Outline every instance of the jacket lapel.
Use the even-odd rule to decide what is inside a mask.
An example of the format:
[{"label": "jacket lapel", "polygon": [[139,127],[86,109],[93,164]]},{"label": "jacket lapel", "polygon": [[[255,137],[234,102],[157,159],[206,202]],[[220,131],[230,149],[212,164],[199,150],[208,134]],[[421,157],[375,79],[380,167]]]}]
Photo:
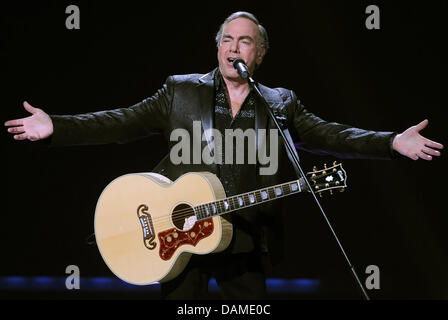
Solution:
[{"label": "jacket lapel", "polygon": [[199,78],[197,88],[198,92],[199,104],[199,108],[201,119],[202,128],[205,136],[207,140],[206,143],[210,151],[210,155],[213,156],[214,154],[214,146],[211,134],[211,129],[213,129],[214,121],[214,105],[213,101],[214,95],[214,77],[216,69]]},{"label": "jacket lapel", "polygon": [[[213,101],[214,95],[214,77],[217,69],[216,69],[200,77],[197,85],[199,104],[199,108],[201,119],[202,129],[207,140],[206,143],[210,151],[210,155],[214,157],[214,145],[211,133],[211,130],[214,126],[214,105]],[[257,134],[257,150],[259,150],[263,141],[258,140],[258,129],[269,129],[268,123],[269,123],[268,115],[263,104],[261,103],[256,103],[255,110],[255,131]],[[258,83],[258,87],[270,108],[274,110],[283,105],[283,101],[279,94],[276,90],[271,89]],[[269,132],[266,132],[266,139],[269,134]]]},{"label": "jacket lapel", "polygon": [[[268,131],[269,127],[269,116],[267,113],[265,106],[262,102],[260,97],[258,97],[260,103],[256,103],[255,124],[255,130],[257,134],[257,151],[264,146],[260,145],[264,142],[258,139],[259,134],[258,133],[259,129],[267,129],[265,144],[269,133]],[[282,105],[283,101],[277,91],[264,86],[265,85],[257,84],[258,88],[271,109],[274,110]]]}]

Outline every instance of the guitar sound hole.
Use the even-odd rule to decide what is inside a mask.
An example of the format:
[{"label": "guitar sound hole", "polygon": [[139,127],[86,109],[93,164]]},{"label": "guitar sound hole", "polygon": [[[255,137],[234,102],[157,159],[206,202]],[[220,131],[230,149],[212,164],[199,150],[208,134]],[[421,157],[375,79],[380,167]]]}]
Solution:
[{"label": "guitar sound hole", "polygon": [[188,230],[193,227],[194,224],[196,220],[196,217],[193,209],[190,205],[186,204],[178,204],[174,209],[172,213],[172,219],[173,223],[176,227],[177,228],[184,231]]}]

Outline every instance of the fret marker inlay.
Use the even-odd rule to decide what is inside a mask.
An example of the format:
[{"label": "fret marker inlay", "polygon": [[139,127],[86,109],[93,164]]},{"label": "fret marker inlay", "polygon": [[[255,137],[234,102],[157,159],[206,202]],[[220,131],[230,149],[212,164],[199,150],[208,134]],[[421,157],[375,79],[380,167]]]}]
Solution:
[{"label": "fret marker inlay", "polygon": [[250,203],[254,203],[255,201],[254,195],[252,193],[251,195],[250,193],[249,198]]},{"label": "fret marker inlay", "polygon": [[276,187],[275,190],[276,195],[278,196],[282,195],[282,191],[280,187]]}]

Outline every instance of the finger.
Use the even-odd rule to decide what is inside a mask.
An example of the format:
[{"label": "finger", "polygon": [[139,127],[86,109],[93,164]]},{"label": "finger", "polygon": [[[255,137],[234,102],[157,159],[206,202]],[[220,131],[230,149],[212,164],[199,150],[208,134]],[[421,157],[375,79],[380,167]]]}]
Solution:
[{"label": "finger", "polygon": [[423,152],[419,152],[418,155],[419,158],[426,160],[432,160],[432,156],[429,155]]},{"label": "finger", "polygon": [[29,112],[32,114],[33,114],[37,112],[37,108],[32,107],[26,100],[23,104],[24,108]]},{"label": "finger", "polygon": [[440,156],[440,152],[431,148],[425,147],[421,150],[425,153],[433,156]]},{"label": "finger", "polygon": [[416,154],[412,154],[410,155],[406,155],[413,160],[418,160],[419,158],[420,157]]},{"label": "finger", "polygon": [[24,126],[18,126],[20,127],[16,127],[8,128],[8,132],[13,133],[21,133],[25,132],[25,130]]},{"label": "finger", "polygon": [[429,121],[426,119],[424,120],[417,125],[416,124],[416,129],[417,131],[421,131],[423,129],[428,125]]},{"label": "finger", "polygon": [[5,126],[19,126],[23,125],[24,118],[22,118],[20,119],[10,120],[4,123]]},{"label": "finger", "polygon": [[24,140],[28,138],[28,137],[27,133],[24,133],[20,134],[14,135],[14,139],[19,140]]},{"label": "finger", "polygon": [[426,139],[425,142],[425,146],[438,149],[442,149],[445,147],[442,144],[432,141],[428,139]]}]

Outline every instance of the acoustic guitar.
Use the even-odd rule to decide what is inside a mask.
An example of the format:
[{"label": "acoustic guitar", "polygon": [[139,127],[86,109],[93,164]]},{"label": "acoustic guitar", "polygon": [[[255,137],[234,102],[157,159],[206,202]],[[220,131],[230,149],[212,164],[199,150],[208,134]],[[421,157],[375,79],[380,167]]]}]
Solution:
[{"label": "acoustic guitar", "polygon": [[[232,224],[221,217],[221,215],[302,192],[310,192],[304,178],[238,195],[227,197],[220,181],[215,175],[209,172],[191,172],[183,175],[174,182],[159,174],[153,173],[134,173],[120,176],[107,185],[100,196],[96,207],[94,224],[96,241],[102,257],[109,268],[117,277],[131,284],[142,285],[167,281],[179,275],[185,267],[192,254],[207,254],[224,250],[230,243],[232,236]],[[310,185],[316,193],[337,189],[343,190],[346,186],[346,173],[341,164],[334,163],[331,167],[320,170],[314,169],[306,174]]]}]

